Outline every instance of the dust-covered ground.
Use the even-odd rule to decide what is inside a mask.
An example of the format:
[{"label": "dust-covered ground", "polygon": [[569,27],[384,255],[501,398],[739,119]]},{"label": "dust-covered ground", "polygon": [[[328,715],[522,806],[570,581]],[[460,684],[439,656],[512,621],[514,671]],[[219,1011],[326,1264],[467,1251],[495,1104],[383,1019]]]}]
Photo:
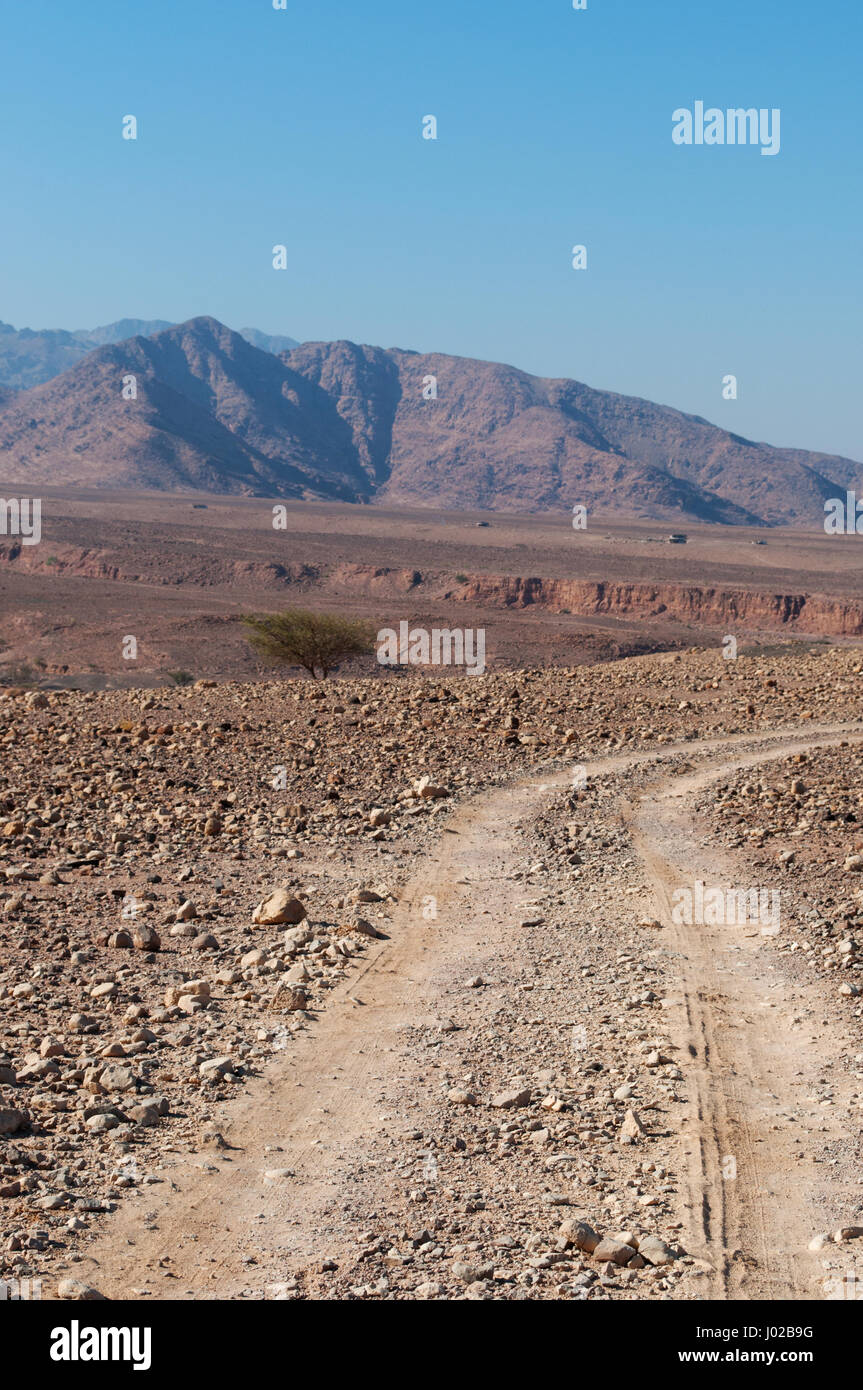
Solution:
[{"label": "dust-covered ground", "polygon": [[[668,653],[602,665],[443,679],[256,682],[99,693],[10,691],[2,698],[0,1068],[2,1277],[42,1279],[46,1295],[177,1298],[823,1298],[825,1280],[846,1279],[859,1227],[860,1012],[855,933],[861,662],[855,652],[823,647],[723,659],[719,652]],[[697,878],[783,889],[781,932],[675,921],[672,895]]]}]

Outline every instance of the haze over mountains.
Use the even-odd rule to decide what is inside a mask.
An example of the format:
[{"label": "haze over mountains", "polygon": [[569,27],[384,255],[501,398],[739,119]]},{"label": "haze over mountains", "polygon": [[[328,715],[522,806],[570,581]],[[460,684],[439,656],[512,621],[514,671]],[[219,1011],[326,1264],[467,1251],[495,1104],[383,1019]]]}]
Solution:
[{"label": "haze over mountains", "polygon": [[[367,501],[476,510],[569,511],[577,504],[627,517],[688,518],[734,524],[822,524],[824,501],[854,486],[861,470],[854,460],[749,442],[696,416],[562,379],[539,378],[507,365],[342,342],[300,344],[247,330],[238,334],[208,316],[170,327],[130,320],[82,334],[40,334],[35,369],[51,378],[4,396],[2,386],[13,386],[15,351],[3,353],[10,333],[0,329],[0,463],[3,478],[22,484],[59,484]],[[136,378],[137,399],[122,399],[123,378]],[[433,377],[438,396],[427,399]]]},{"label": "haze over mountains", "polygon": [[[16,329],[0,320],[0,400],[4,389],[23,390],[44,383],[74,365],[95,347],[122,341],[138,335],[149,336],[173,326],[171,321],[124,318],[109,325],[76,331]],[[298,346],[296,340],[284,335],[268,335],[254,328],[244,328],[238,331],[262,351],[279,352]]]}]

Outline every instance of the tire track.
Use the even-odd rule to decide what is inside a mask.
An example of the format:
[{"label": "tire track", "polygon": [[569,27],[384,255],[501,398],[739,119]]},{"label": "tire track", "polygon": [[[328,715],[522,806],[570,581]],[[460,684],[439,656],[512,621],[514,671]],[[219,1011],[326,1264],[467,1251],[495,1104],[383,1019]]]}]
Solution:
[{"label": "tire track", "polygon": [[[249,1285],[248,1250],[255,1250],[257,1284],[302,1269],[319,1254],[322,1229],[336,1252],[349,1261],[351,1233],[334,1230],[329,1212],[341,1194],[343,1156],[364,1157],[379,1124],[379,1094],[398,1084],[423,1099],[423,1079],[398,1030],[438,1011],[437,979],[442,968],[464,970],[485,949],[491,932],[501,948],[512,917],[509,870],[521,842],[519,823],[541,807],[546,790],[568,785],[569,772],[532,778],[476,797],[458,807],[439,837],[435,860],[427,856],[404,888],[389,939],[373,945],[359,970],[332,991],[326,1012],[311,1032],[299,1035],[295,1053],[273,1064],[232,1107],[229,1160],[216,1173],[201,1172],[200,1154],[177,1155],[157,1198],[152,1191],[120,1207],[91,1246],[85,1264],[97,1285],[112,1298],[137,1298],[136,1285],[146,1279],[151,1297],[238,1298]],[[711,1264],[717,1298],[799,1297],[808,1280],[799,1273],[798,1248],[807,1219],[806,1199],[798,1193],[793,1213],[781,1212],[788,1240],[778,1241],[777,1215],[764,1201],[758,1152],[765,1121],[759,1094],[783,1085],[782,1049],[766,1049],[745,1020],[757,1018],[757,951],[747,948],[744,970],[726,971],[727,944],[705,929],[681,929],[671,924],[671,892],[706,868],[686,803],[732,771],[827,742],[862,734],[857,726],[837,725],[691,742],[611,756],[587,764],[589,777],[614,774],[676,759],[702,760],[695,772],[661,771],[622,813],[657,899],[657,912],[679,954],[685,1018],[680,1021],[682,1056],[688,1055],[693,1097],[683,1137],[691,1211],[699,1213],[690,1246]],[[417,905],[430,891],[437,896],[439,918],[432,933],[418,922]],[[294,1172],[297,1182],[266,1185],[261,1175],[275,1163]],[[367,1178],[386,1206],[388,1175],[370,1164]],[[722,1163],[730,1154],[738,1160],[738,1179],[726,1182]],[[168,1285],[157,1277],[167,1262],[174,1277]],[[277,1161],[267,1156],[275,1140],[280,1148]],[[481,883],[481,916],[473,893]],[[142,1221],[142,1203],[155,1211]]]},{"label": "tire track", "polygon": [[[734,969],[729,950],[740,953],[740,943],[727,937],[727,927],[675,925],[672,914],[672,893],[698,878],[725,887],[734,886],[739,870],[730,870],[719,855],[700,846],[689,806],[712,785],[743,769],[860,735],[859,728],[821,726],[800,734],[766,735],[746,742],[757,747],[714,761],[669,783],[665,778],[650,785],[624,815],[654,894],[658,917],[668,930],[680,959],[685,1018],[683,1044],[694,1055],[690,1125],[697,1133],[683,1144],[687,1162],[690,1209],[701,1213],[700,1231],[692,1234],[699,1254],[713,1267],[714,1297],[726,1299],[778,1298],[797,1299],[813,1296],[815,1265],[806,1248],[812,1229],[812,1207],[787,1144],[767,1133],[767,1113],[761,1096],[791,1095],[791,1081],[803,1063],[789,1038],[786,1046],[765,1048],[753,1034],[760,990],[770,987],[764,972],[777,963],[756,944],[747,944],[745,969]],[[766,1204],[761,1148],[767,1143],[771,1168],[786,1176],[786,1197],[780,1208]],[[723,961],[722,979],[716,968]]]}]

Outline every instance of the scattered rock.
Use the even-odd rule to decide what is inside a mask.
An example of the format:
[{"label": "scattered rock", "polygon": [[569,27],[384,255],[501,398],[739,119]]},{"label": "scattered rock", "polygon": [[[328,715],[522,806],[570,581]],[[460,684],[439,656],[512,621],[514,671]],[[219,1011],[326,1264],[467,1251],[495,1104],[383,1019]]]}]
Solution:
[{"label": "scattered rock", "polygon": [[530,1089],[513,1090],[496,1093],[491,1099],[489,1103],[494,1108],[510,1109],[523,1107],[529,1105],[531,1100],[531,1093]]},{"label": "scattered rock", "polygon": [[307,917],[307,910],[303,904],[284,889],[279,888],[275,890],[255,908],[252,914],[252,921],[258,925],[298,924]]},{"label": "scattered rock", "polygon": [[94,1287],[74,1278],[65,1278],[58,1283],[57,1293],[59,1299],[70,1301],[106,1301],[105,1296]]}]

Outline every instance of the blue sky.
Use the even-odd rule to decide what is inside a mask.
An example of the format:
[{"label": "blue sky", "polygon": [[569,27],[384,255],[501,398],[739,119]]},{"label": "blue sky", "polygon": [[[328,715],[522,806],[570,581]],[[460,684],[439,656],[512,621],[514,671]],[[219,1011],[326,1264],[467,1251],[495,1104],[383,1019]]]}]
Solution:
[{"label": "blue sky", "polygon": [[[591,0],[577,13],[569,0],[290,0],[281,12],[268,0],[43,1],[6,8],[0,161],[4,206],[0,227],[0,318],[19,327],[88,327],[126,316],[183,320],[199,313],[300,338],[335,338],[489,358],[678,406],[755,439],[863,457],[859,400],[861,377],[861,119],[858,102],[863,9],[856,0]],[[677,147],[671,141],[672,111],[700,100],[718,107],[780,107],[782,145],[775,159],[748,147]],[[588,246],[588,270],[571,269],[571,246]],[[288,270],[272,270],[271,247],[288,246]],[[138,141],[121,139],[122,117],[138,117]],[[421,139],[422,117],[437,116],[438,141]],[[722,400],[724,374],[738,376],[738,400]]]}]

